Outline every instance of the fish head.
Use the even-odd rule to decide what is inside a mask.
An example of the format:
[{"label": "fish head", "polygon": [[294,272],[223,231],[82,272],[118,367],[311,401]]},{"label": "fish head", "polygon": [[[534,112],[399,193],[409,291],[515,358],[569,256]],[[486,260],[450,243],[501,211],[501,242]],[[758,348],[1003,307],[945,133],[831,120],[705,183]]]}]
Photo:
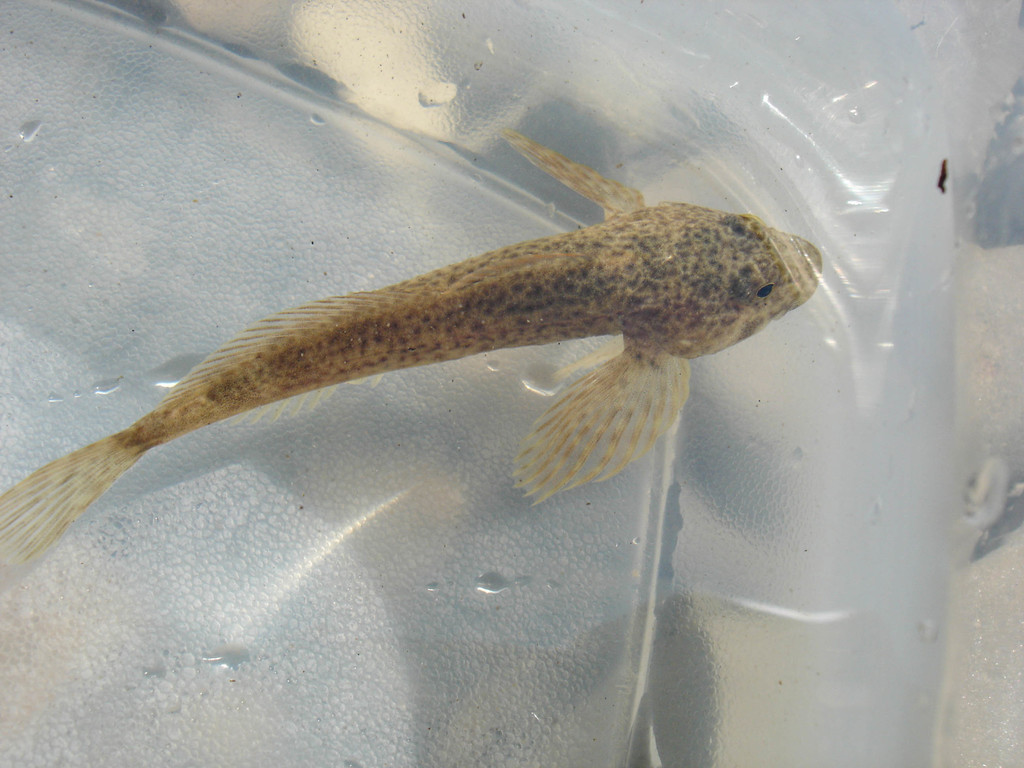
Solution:
[{"label": "fish head", "polygon": [[770,252],[777,261],[772,265],[773,271],[780,276],[771,289],[774,298],[771,304],[774,309],[773,320],[806,302],[815,292],[820,282],[822,271],[822,257],[818,248],[807,240],[798,236],[772,229],[766,227],[766,234]]},{"label": "fish head", "polygon": [[663,293],[669,299],[659,317],[662,323],[650,327],[660,346],[675,355],[691,358],[719,351],[751,336],[772,321],[804,303],[813,295],[820,281],[823,257],[817,247],[803,238],[770,228],[754,215],[740,215],[695,208],[687,210],[680,207],[680,217],[699,224],[698,234],[682,236],[672,255],[674,288]]},{"label": "fish head", "polygon": [[748,338],[776,319],[806,302],[814,293],[820,281],[822,262],[821,251],[806,239],[767,227],[756,215],[727,216],[729,232],[733,239],[730,245],[729,234],[724,237],[725,250],[732,258],[722,260],[727,265],[721,284],[723,293],[717,314],[712,312],[712,324],[718,323],[717,332],[712,334],[713,352]]}]

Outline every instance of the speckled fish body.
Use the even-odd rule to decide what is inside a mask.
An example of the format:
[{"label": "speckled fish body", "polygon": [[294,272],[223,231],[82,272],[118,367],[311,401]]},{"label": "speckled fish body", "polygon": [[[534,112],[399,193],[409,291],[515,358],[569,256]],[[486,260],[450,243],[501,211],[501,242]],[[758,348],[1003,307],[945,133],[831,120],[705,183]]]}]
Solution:
[{"label": "speckled fish body", "polygon": [[41,468],[0,497],[0,556],[12,563],[30,559],[49,547],[79,514],[146,451],[205,425],[344,382],[403,368],[452,360],[490,350],[605,335],[622,335],[622,352],[573,384],[537,422],[517,458],[518,483],[542,499],[559,490],[613,474],[646,451],[672,423],[688,394],[688,359],[715,352],[744,339],[811,296],[818,282],[822,258],[815,247],[801,238],[770,229],[754,216],[727,213],[682,203],[644,206],[642,195],[510,131],[505,137],[535,164],[605,207],[605,222],[586,228],[505,247],[379,290],[320,300],[271,316],[236,337],[193,370],[155,409],[130,427]]}]

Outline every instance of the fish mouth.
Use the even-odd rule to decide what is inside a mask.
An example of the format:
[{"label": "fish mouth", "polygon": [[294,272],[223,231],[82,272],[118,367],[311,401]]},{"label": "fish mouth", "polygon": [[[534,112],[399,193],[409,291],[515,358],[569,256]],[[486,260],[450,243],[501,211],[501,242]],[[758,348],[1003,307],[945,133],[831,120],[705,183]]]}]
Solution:
[{"label": "fish mouth", "polygon": [[822,273],[822,256],[817,247],[808,241],[798,236],[772,230],[769,237],[775,249],[784,271],[790,278],[795,288],[795,299],[791,308],[804,303],[813,295],[820,282]]}]

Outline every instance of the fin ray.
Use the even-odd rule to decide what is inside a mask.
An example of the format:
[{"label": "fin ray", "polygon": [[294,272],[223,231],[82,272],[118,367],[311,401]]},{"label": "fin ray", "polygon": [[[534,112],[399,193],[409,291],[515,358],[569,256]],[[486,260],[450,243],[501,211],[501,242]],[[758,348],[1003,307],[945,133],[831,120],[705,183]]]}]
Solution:
[{"label": "fin ray", "polygon": [[165,397],[161,404],[170,405],[179,402],[186,402],[204,385],[221,373],[237,365],[239,360],[288,338],[332,324],[352,314],[390,307],[405,294],[404,289],[394,287],[322,299],[284,310],[257,322],[224,344],[187,374]]},{"label": "fin ray", "polygon": [[578,372],[592,368],[611,360],[623,351],[624,347],[623,337],[618,335],[605,342],[592,351],[577,360],[562,367],[555,372],[554,377],[555,381],[561,382]]},{"label": "fin ray", "polygon": [[30,475],[0,496],[0,559],[12,564],[25,562],[38,556],[56,542],[76,519],[128,469],[139,459],[145,449],[125,445],[119,435],[112,435],[75,451],[47,464]]},{"label": "fin ray", "polygon": [[542,145],[515,131],[507,129],[501,133],[508,143],[534,165],[576,192],[603,207],[606,219],[617,214],[635,211],[645,207],[644,198],[639,191],[603,176],[587,166],[574,162],[563,155]]},{"label": "fin ray", "polygon": [[[334,393],[339,385],[335,384],[309,391],[279,401],[275,401],[243,412],[231,418],[228,423],[232,425],[255,425],[267,417],[272,423],[283,417],[291,417],[313,410]],[[358,383],[366,381],[374,377],[365,377],[348,383]]]},{"label": "fin ray", "polygon": [[524,488],[538,503],[555,493],[594,480],[608,479],[648,452],[657,440],[674,422],[689,393],[689,361],[661,351],[652,351],[627,340],[623,352],[573,383],[546,412],[537,419],[531,432],[522,442],[516,461],[516,485]]}]

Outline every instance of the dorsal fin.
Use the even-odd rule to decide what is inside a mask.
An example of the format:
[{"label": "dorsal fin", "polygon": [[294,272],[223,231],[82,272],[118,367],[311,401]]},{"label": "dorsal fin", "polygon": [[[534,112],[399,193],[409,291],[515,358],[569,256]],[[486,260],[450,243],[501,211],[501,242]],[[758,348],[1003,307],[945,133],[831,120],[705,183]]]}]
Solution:
[{"label": "dorsal fin", "polygon": [[606,178],[587,166],[577,163],[517,132],[507,129],[501,132],[506,141],[533,164],[573,190],[601,206],[604,211],[605,219],[618,214],[632,212],[645,207],[644,198],[638,190],[623,185],[616,181]]},{"label": "dorsal fin", "polygon": [[161,404],[170,405],[186,400],[217,376],[235,366],[244,358],[250,357],[260,350],[324,326],[336,323],[353,313],[361,313],[391,306],[407,294],[403,288],[395,286],[374,291],[355,293],[343,296],[324,298],[276,313],[259,321],[227,342],[198,365],[180,382],[172,388]]}]

